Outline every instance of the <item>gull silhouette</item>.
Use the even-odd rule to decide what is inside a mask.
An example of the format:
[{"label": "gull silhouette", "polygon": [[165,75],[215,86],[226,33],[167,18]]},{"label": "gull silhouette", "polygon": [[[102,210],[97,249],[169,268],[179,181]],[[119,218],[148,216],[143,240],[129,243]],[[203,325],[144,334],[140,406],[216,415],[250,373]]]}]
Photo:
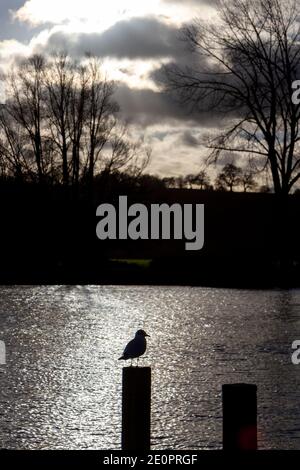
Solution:
[{"label": "gull silhouette", "polygon": [[150,337],[149,336],[144,330],[138,330],[135,335],[134,339],[131,340],[126,346],[122,356],[118,359],[121,360],[126,360],[131,359],[131,367],[132,365],[132,360],[137,357],[137,367],[138,365],[139,357],[143,355],[145,353],[147,345],[146,341],[146,337]]}]

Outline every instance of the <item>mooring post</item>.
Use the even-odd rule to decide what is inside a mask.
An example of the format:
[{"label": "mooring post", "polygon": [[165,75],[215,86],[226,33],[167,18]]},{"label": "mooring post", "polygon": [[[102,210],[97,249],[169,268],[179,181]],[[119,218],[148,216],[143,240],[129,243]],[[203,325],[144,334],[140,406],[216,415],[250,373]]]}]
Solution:
[{"label": "mooring post", "polygon": [[150,425],[151,403],[151,367],[124,367],[123,372],[122,397],[122,450],[140,452],[146,452],[150,450]]},{"label": "mooring post", "polygon": [[257,386],[252,384],[229,384],[222,387],[223,413],[223,450],[257,450]]}]

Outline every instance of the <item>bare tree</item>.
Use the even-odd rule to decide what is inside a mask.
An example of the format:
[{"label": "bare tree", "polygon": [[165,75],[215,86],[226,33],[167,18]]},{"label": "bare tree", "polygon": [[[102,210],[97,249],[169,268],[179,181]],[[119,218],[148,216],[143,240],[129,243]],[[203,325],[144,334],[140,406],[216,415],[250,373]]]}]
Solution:
[{"label": "bare tree", "polygon": [[210,187],[210,179],[206,171],[204,170],[203,170],[196,174],[190,174],[185,177],[185,181],[189,186],[191,189],[194,185],[195,186],[202,190],[207,189]]},{"label": "bare tree", "polygon": [[0,152],[2,175],[5,169],[6,174],[15,178],[20,181],[28,177],[30,178],[34,172],[34,160],[32,163],[26,156],[26,139],[22,131],[22,127],[9,115],[6,108],[2,105],[0,109],[0,127],[2,132],[0,134]]},{"label": "bare tree", "polygon": [[[175,91],[185,103],[191,105],[193,110],[202,109],[216,110],[227,122],[225,130],[216,136],[211,136],[206,143],[211,150],[210,161],[216,160],[223,151],[238,152],[245,156],[250,153],[262,161],[262,165],[270,168],[275,192],[282,195],[288,194],[300,177],[300,134],[299,127],[300,105],[292,103],[293,83],[299,77],[300,67],[299,23],[300,3],[296,0],[221,0],[218,3],[218,18],[213,24],[198,20],[190,27],[184,28],[184,37],[194,54],[195,66],[183,68],[175,65],[168,65],[165,70],[168,89]],[[197,58],[201,57],[202,66],[197,66]]]},{"label": "bare tree", "polygon": [[250,169],[245,169],[242,173],[240,180],[241,180],[241,186],[243,187],[243,191],[245,192],[249,191],[253,191],[258,185],[256,181],[255,180],[255,176],[254,172]]},{"label": "bare tree", "polygon": [[175,179],[175,188],[182,189],[184,189],[186,186],[186,182],[184,176],[177,176]]},{"label": "bare tree", "polygon": [[73,61],[65,54],[55,54],[47,61],[41,56],[33,56],[23,62],[4,77],[6,84],[6,101],[0,108],[0,171],[17,176],[34,178],[38,176],[39,181],[55,181],[66,186],[71,185],[77,188],[80,181],[87,183],[92,189],[95,172],[105,171],[110,173],[126,169],[127,173],[140,175],[149,163],[150,151],[140,142],[133,142],[128,127],[118,121],[117,116],[119,108],[113,97],[115,85],[102,74],[99,61],[91,57],[86,58],[85,65],[80,65]]},{"label": "bare tree", "polygon": [[[43,138],[43,121],[45,117],[43,103],[43,79],[45,67],[45,61],[43,57],[39,55],[34,55],[20,64],[17,70],[13,69],[7,76],[7,86],[6,90],[7,98],[5,107],[8,114],[20,128],[27,139],[29,147],[27,153],[31,151],[36,163],[38,177],[39,181],[43,180],[44,175],[47,170],[44,155],[42,142]],[[2,114],[2,124],[4,118]]]},{"label": "bare tree", "polygon": [[162,180],[162,181],[167,188],[175,188],[176,184],[176,178],[174,177],[164,177]]},{"label": "bare tree", "polygon": [[81,172],[82,163],[81,159],[82,149],[82,141],[84,134],[84,128],[87,115],[87,102],[89,78],[87,69],[83,66],[75,67],[76,71],[76,75],[71,92],[69,125],[70,127],[70,135],[72,150],[72,155],[71,159],[72,163],[71,177],[73,185],[77,188],[79,183]]},{"label": "bare tree", "polygon": [[92,184],[95,169],[96,165],[105,146],[108,142],[117,123],[116,114],[119,110],[117,103],[112,99],[115,89],[115,84],[102,75],[99,62],[95,59],[91,58],[88,65],[88,72],[89,78],[87,100],[87,112],[85,125],[86,129],[86,148],[87,152],[86,171],[87,180]]},{"label": "bare tree", "polygon": [[52,139],[60,154],[62,162],[62,177],[64,186],[69,184],[69,167],[68,154],[71,143],[70,128],[70,109],[72,93],[75,78],[74,75],[74,70],[66,54],[56,54],[47,65],[47,72],[45,75],[44,85],[47,93],[47,118]]},{"label": "bare tree", "polygon": [[242,174],[242,169],[231,163],[227,164],[226,164],[222,170],[218,175],[216,179],[216,188],[220,190],[228,190],[233,193],[234,188],[239,186],[241,184]]}]

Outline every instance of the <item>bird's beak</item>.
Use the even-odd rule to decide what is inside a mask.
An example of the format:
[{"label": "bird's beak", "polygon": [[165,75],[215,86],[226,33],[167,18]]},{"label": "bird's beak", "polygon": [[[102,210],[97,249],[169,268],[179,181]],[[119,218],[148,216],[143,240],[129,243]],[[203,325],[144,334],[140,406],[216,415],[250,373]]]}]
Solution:
[{"label": "bird's beak", "polygon": [[149,337],[151,336],[147,334],[144,336]]}]

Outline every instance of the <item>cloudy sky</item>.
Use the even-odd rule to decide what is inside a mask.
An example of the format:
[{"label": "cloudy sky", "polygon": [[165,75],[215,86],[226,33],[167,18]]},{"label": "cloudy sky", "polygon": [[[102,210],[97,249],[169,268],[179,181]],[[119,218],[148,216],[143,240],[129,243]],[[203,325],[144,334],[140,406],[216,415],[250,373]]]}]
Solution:
[{"label": "cloudy sky", "polygon": [[132,126],[136,135],[142,136],[146,144],[152,146],[152,160],[149,172],[164,175],[181,175],[199,171],[205,151],[199,144],[201,135],[216,124],[208,116],[204,115],[194,118],[184,109],[160,91],[152,76],[163,64],[171,61],[182,63],[187,59],[188,53],[183,42],[179,39],[181,25],[197,17],[209,18],[215,16],[214,1],[202,0],[81,0],[0,0],[0,67],[5,68],[18,57],[38,52],[68,51],[73,57],[79,58],[88,52],[99,57],[110,76],[118,82],[117,98],[122,110],[122,115]]}]

